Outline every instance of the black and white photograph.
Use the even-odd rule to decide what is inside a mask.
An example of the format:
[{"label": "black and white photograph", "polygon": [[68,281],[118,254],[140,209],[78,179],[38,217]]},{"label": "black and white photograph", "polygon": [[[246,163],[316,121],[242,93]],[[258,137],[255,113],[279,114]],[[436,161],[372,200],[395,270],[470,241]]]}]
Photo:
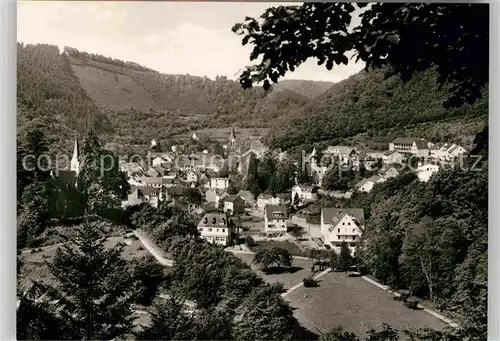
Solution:
[{"label": "black and white photograph", "polygon": [[305,2],[19,1],[17,5],[16,98],[16,210],[17,254],[16,331],[18,340],[39,340],[402,341],[494,341],[488,333],[489,284],[488,251],[490,64],[490,3]]}]

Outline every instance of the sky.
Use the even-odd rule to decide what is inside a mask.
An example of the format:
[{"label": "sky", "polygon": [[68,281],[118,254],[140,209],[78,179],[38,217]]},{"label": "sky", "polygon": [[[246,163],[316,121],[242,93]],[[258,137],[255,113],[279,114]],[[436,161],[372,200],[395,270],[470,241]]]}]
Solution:
[{"label": "sky", "polygon": [[[70,46],[86,52],[98,54],[126,61],[132,61],[167,74],[187,74],[212,78],[218,75],[235,79],[244,67],[251,64],[249,58],[251,46],[241,46],[241,37],[230,31],[233,25],[244,20],[246,16],[257,17],[269,7],[284,4],[255,2],[142,2],[122,1],[118,2],[104,1],[59,2],[53,1],[20,1],[18,7],[17,41],[25,43],[44,43],[58,45],[61,49],[65,46]],[[285,79],[300,79],[337,82],[359,71],[363,66],[352,61],[346,66],[338,66],[329,71],[323,66],[318,66],[315,60],[309,60],[294,71],[286,75]]]}]

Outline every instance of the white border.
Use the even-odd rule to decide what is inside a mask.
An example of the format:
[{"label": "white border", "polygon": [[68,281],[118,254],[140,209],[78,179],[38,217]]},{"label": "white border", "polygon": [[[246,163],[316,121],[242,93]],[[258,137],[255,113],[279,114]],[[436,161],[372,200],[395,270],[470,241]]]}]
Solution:
[{"label": "white border", "polygon": [[500,168],[499,153],[500,137],[497,132],[497,128],[500,120],[500,105],[498,96],[500,88],[500,79],[499,58],[500,54],[499,33],[500,3],[494,1],[490,6],[490,69],[489,92],[490,99],[489,104],[489,152],[488,207],[489,222],[488,237],[488,340],[500,340],[500,317],[499,313],[500,305],[500,297],[499,293],[500,283],[500,248],[499,250],[500,228],[499,224],[500,218],[500,213],[498,205],[500,201],[499,194],[499,183],[498,174],[500,174]]},{"label": "white border", "polygon": [[[0,193],[3,197],[0,206],[0,259],[2,272],[0,283],[0,340],[16,340],[15,330],[16,256],[16,184],[15,133],[17,129],[16,124],[16,59],[17,3],[10,0],[0,0],[0,22],[1,26],[0,71],[1,87],[0,104],[2,108],[2,121],[0,125],[0,154],[2,162],[0,169]],[[499,33],[500,4],[494,1],[490,6],[490,42],[490,114],[490,127],[489,199],[488,300],[488,340],[500,341],[500,296],[499,292],[500,282],[500,225],[499,195],[500,151],[494,147],[500,145],[500,137],[495,132],[500,122],[500,105],[498,97],[498,92],[500,87],[499,56],[500,52]]]},{"label": "white border", "polygon": [[16,208],[16,154],[15,150],[16,138],[16,50],[17,24],[16,19],[17,3],[13,1],[0,1],[1,44],[0,53],[0,70],[1,87],[0,104],[2,108],[1,114],[0,135],[1,140],[0,149],[1,164],[0,169],[0,192],[2,196],[0,210],[0,259],[2,272],[0,290],[0,340],[16,340]]}]

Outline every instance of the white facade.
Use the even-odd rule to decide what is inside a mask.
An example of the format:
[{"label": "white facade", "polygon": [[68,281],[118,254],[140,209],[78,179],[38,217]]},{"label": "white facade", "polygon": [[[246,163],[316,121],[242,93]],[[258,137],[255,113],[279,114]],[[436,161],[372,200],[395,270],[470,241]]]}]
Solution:
[{"label": "white facade", "polygon": [[354,252],[355,248],[359,241],[363,232],[362,227],[349,215],[345,213],[340,215],[337,221],[327,222],[329,221],[324,221],[324,215],[322,211],[321,218],[321,234],[324,243],[330,246],[338,253],[340,252],[342,242],[346,242],[352,254]]},{"label": "white facade", "polygon": [[317,200],[317,194],[314,190],[314,187],[310,186],[305,186],[297,185],[292,188],[291,200],[294,201],[296,195],[298,195],[299,199],[303,201],[312,201]]},{"label": "white facade", "polygon": [[278,205],[281,203],[281,199],[277,197],[273,197],[270,195],[262,195],[261,193],[257,199],[257,204],[258,208],[263,209],[268,205]]},{"label": "white facade", "polygon": [[228,225],[228,217],[224,214],[206,214],[200,221],[198,225],[198,230],[202,238],[208,242],[222,245],[227,246],[231,240],[232,234],[232,229]]},{"label": "white facade", "polygon": [[397,151],[393,151],[392,153],[385,153],[383,159],[382,159],[384,164],[401,164],[404,160],[404,155]]},{"label": "white facade", "polygon": [[428,164],[420,166],[417,169],[417,175],[420,181],[424,182],[428,182],[432,175],[433,175],[439,171],[439,166],[431,164]]},{"label": "white facade", "polygon": [[283,206],[273,205],[269,205],[264,208],[264,220],[265,224],[264,226],[266,234],[281,235],[285,234],[287,231],[287,215],[286,208]]},{"label": "white facade", "polygon": [[213,178],[211,179],[210,180],[210,188],[215,189],[225,190],[226,189],[229,187],[229,179],[227,178]]},{"label": "white facade", "polygon": [[192,171],[191,171],[187,173],[186,180],[189,182],[197,183],[198,181],[198,176],[196,172]]},{"label": "white facade", "polygon": [[70,167],[71,171],[73,171],[78,175],[80,171],[79,158],[79,152],[78,145],[78,141],[75,139],[74,151],[71,162]]}]

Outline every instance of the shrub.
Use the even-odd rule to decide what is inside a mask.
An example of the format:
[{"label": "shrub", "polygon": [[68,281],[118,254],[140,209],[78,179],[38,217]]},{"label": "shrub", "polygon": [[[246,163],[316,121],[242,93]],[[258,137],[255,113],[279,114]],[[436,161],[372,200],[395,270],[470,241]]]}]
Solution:
[{"label": "shrub", "polygon": [[418,300],[414,299],[409,299],[404,303],[406,307],[413,310],[417,309],[418,305]]},{"label": "shrub", "polygon": [[250,236],[246,236],[245,238],[245,242],[246,246],[251,247],[256,245],[254,239]]},{"label": "shrub", "polygon": [[316,287],[318,285],[318,281],[313,278],[311,277],[313,276],[310,276],[303,279],[303,283],[304,287]]}]

